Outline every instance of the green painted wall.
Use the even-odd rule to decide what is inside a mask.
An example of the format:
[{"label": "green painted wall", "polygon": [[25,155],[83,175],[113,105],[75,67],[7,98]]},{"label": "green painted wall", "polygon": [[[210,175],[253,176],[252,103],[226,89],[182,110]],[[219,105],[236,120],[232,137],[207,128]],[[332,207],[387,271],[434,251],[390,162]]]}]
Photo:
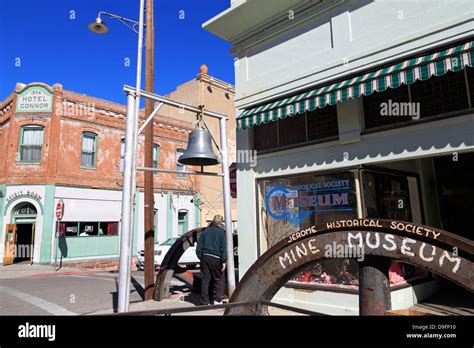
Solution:
[{"label": "green painted wall", "polygon": [[117,255],[119,251],[119,236],[101,236],[99,237],[76,237],[60,238],[58,250],[58,260],[60,256],[66,258],[89,257],[98,256]]},{"label": "green painted wall", "polygon": [[172,194],[168,193],[167,196],[167,202],[166,206],[167,212],[167,234],[166,232],[167,239],[171,237],[172,237],[173,225],[173,215],[174,217],[172,206]]},{"label": "green painted wall", "polygon": [[43,223],[43,227],[41,244],[40,251],[40,263],[50,263],[51,257],[51,251],[53,231],[54,207],[55,185],[46,185],[45,188]]},{"label": "green painted wall", "polygon": [[195,195],[193,200],[194,202],[194,228],[196,228],[200,227],[201,221],[201,208],[199,204],[197,203],[200,202],[201,195],[198,193],[196,194]]}]

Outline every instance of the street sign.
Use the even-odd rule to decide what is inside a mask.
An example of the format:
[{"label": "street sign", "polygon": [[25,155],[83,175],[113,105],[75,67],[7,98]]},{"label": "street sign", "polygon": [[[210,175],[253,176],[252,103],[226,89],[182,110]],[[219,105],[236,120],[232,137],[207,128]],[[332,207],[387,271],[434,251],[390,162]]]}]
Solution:
[{"label": "street sign", "polygon": [[230,183],[230,189],[232,198],[236,198],[237,196],[237,169],[235,163],[233,163],[230,167],[229,171]]},{"label": "street sign", "polygon": [[61,200],[60,200],[57,205],[56,208],[55,213],[56,211],[56,216],[57,220],[61,220],[64,214],[64,202]]}]

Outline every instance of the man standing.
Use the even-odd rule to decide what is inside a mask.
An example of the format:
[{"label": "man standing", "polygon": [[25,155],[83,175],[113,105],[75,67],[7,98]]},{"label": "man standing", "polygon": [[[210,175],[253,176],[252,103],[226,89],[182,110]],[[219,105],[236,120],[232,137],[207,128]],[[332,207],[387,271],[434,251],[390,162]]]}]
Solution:
[{"label": "man standing", "polygon": [[210,304],[209,288],[212,283],[214,289],[213,296],[213,304],[222,304],[223,288],[222,280],[224,276],[224,272],[226,267],[226,237],[222,215],[215,215],[210,225],[204,230],[199,239],[197,245],[196,253],[201,262],[200,264],[202,276],[201,287],[201,302],[204,306]]}]

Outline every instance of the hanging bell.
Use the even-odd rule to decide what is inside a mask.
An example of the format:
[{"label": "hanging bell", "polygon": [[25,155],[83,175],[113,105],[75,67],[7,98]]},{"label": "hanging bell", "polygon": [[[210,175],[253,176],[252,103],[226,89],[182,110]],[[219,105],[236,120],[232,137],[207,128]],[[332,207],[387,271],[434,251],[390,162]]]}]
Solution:
[{"label": "hanging bell", "polygon": [[189,134],[188,145],[183,155],[179,157],[177,161],[182,165],[205,166],[215,165],[220,163],[218,156],[214,152],[212,146],[211,134],[207,130],[203,129],[196,129]]}]

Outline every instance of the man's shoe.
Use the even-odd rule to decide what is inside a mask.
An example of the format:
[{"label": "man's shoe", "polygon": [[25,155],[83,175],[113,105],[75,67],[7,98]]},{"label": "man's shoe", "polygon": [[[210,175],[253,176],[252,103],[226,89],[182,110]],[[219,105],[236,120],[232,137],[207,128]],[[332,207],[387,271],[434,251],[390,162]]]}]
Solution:
[{"label": "man's shoe", "polygon": [[213,304],[216,305],[220,305],[224,303],[221,301],[216,301],[214,300]]}]

